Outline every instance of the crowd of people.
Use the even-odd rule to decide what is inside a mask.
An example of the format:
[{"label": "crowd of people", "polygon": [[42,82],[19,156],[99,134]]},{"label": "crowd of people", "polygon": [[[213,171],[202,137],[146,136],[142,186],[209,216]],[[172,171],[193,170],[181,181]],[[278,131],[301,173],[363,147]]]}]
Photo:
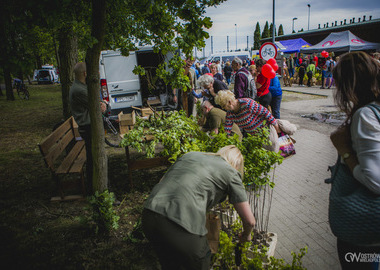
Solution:
[{"label": "crowd of people", "polygon": [[[225,113],[223,119],[217,123],[226,123],[228,134],[233,124],[224,118],[229,115],[229,111],[224,105],[220,103],[221,98],[217,101],[218,95],[222,97],[227,90],[239,104],[249,104],[250,112],[254,119],[260,123],[269,115],[273,118],[266,125],[274,124],[276,120],[280,118],[280,109],[282,97],[282,91],[280,82],[277,76],[271,79],[268,78],[262,74],[262,68],[267,62],[262,59],[242,59],[235,57],[230,63],[229,59],[226,63],[221,63],[217,61],[210,63],[207,61],[201,66],[200,62],[194,63],[194,60],[186,60],[187,67],[191,65],[190,71],[192,69],[195,75],[191,77],[192,82],[192,89],[188,98],[193,100],[190,104],[195,104],[198,99],[202,102],[204,125],[207,114],[210,110],[217,111],[221,110]],[[262,125],[260,124],[254,128],[245,129],[237,122],[233,123],[238,125],[242,134],[251,133]],[[213,132],[217,129],[212,128]]]},{"label": "crowd of people", "polygon": [[287,57],[283,57],[282,65],[284,77],[292,78],[294,83],[298,83],[299,86],[304,87],[304,81],[307,80],[307,87],[311,87],[313,83],[313,79],[318,71],[321,75],[321,89],[329,89],[334,85],[334,81],[332,77],[332,72],[334,68],[339,60],[339,56],[334,57],[330,56],[326,58],[324,57],[318,57],[316,54],[305,56],[301,54],[295,55],[291,54],[291,55]]},{"label": "crowd of people", "polygon": [[[217,153],[190,152],[182,156],[170,168],[161,180],[154,188],[145,203],[142,218],[143,231],[156,251],[163,269],[209,269],[211,255],[206,235],[205,218],[208,210],[228,197],[242,220],[244,230],[240,236],[240,242],[249,241],[255,222],[242,181],[244,162],[242,154],[236,146],[230,145],[220,149]],[[364,191],[356,207],[359,213],[363,213],[362,205],[365,200],[378,200],[380,193],[380,92],[380,54],[375,54],[371,57],[363,52],[347,53],[339,59],[311,57],[307,58],[284,58],[282,68],[287,69],[290,76],[300,75],[299,85],[303,85],[303,76],[309,77],[307,85],[311,87],[311,79],[319,68],[322,72],[322,88],[330,88],[335,80],[336,88],[334,98],[338,107],[347,114],[347,121],[331,135],[331,140],[340,157],[339,161],[347,167],[346,171],[354,177],[356,182],[353,192],[360,189]],[[192,60],[186,60],[185,73],[190,79],[192,90],[181,94],[188,99],[181,105],[189,108],[196,99],[201,99],[204,121],[203,130],[218,133],[221,123],[228,135],[237,134],[240,139],[246,134],[254,134],[264,126],[273,127],[277,133],[281,132],[277,119],[280,119],[280,108],[282,92],[278,77],[268,78],[263,70],[267,62],[261,58],[249,64],[235,57],[231,63],[227,62],[223,66],[219,63],[205,64],[202,68]],[[86,64],[78,63],[74,68],[75,80],[70,90],[70,104],[73,115],[79,126],[79,132],[85,141],[87,154],[87,188],[92,191],[91,182],[91,134],[86,81]],[[362,216],[360,222],[371,227],[370,241],[355,242],[349,237],[337,236],[338,255],[343,269],[374,269],[379,265],[374,262],[347,263],[346,255],[356,253],[380,254],[380,240],[378,226],[379,207],[372,205],[373,210]],[[358,221],[348,215],[345,220],[347,227],[352,229]],[[100,102],[101,112],[106,111],[106,103]],[[232,75],[234,79],[234,86],[229,89]],[[359,230],[365,237],[367,227]],[[253,85],[256,91],[247,91]],[[350,194],[345,194],[345,200],[349,199]],[[369,220],[370,215],[374,217],[374,222]],[[330,204],[334,203],[330,195]]]},{"label": "crowd of people", "polygon": [[[351,191],[354,196],[348,194],[344,195],[344,201],[357,199],[356,210],[344,211],[345,218],[338,223],[345,227],[341,230],[353,230],[357,223],[368,227],[356,228],[364,237],[358,242],[354,241],[348,236],[336,234],[338,253],[342,269],[378,269],[378,261],[367,261],[347,262],[347,254],[380,254],[380,240],[378,232],[380,207],[373,205],[363,207],[364,201],[378,201],[380,190],[380,173],[379,169],[380,149],[380,60],[362,52],[344,54],[341,60],[328,57],[325,61],[318,59],[288,59],[294,67],[299,63],[298,74],[308,77],[308,86],[311,86],[311,79],[319,67],[323,74],[323,88],[330,88],[334,78],[336,83],[335,100],[338,107],[347,114],[347,121],[331,135],[331,139],[340,156],[340,160],[346,167],[346,173],[353,175],[356,182]],[[216,154],[192,152],[184,155],[173,165],[163,179],[153,190],[146,203],[142,221],[144,232],[153,245],[164,269],[179,269],[182,265],[189,269],[209,269],[210,257],[210,250],[205,239],[205,223],[204,218],[207,210],[227,194],[242,219],[244,230],[240,240],[244,242],[248,239],[255,221],[246,201],[240,179],[235,176],[243,162],[240,151],[233,146],[228,146]],[[217,133],[219,125],[223,124],[227,134],[237,133],[240,137],[246,133],[253,134],[265,125],[272,125],[276,131],[281,132],[277,121],[280,117],[281,87],[277,76],[269,80],[262,72],[265,61],[260,58],[247,68],[240,59],[234,59],[232,63],[224,66],[231,67],[228,72],[235,73],[234,87],[228,90],[229,83],[225,77],[216,78],[215,74],[222,74],[212,64],[212,72],[199,76],[199,85],[203,89],[199,97],[203,99],[201,108],[208,123],[203,128]],[[249,78],[254,78],[257,93],[256,97],[246,96]],[[360,220],[350,217],[350,212],[359,212]],[[205,169],[205,163],[214,169],[210,170]],[[334,204],[330,193],[330,205]],[[179,174],[184,181],[178,182]],[[289,68],[289,74],[296,73]],[[284,58],[284,66],[289,67]],[[378,109],[371,110],[371,106]]]}]

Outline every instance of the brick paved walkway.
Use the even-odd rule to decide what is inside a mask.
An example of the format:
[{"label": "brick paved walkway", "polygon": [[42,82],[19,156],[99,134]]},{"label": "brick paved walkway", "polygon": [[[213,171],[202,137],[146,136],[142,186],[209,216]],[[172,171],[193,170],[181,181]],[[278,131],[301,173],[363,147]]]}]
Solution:
[{"label": "brick paved walkway", "polygon": [[315,87],[310,88],[293,87],[284,89],[313,93],[326,94],[328,98],[305,101],[287,102],[282,104],[282,118],[296,123],[299,127],[294,137],[296,141],[296,155],[285,160],[275,171],[275,186],[268,230],[277,233],[278,237],[275,253],[275,257],[281,258],[290,263],[292,259],[291,251],[298,252],[300,248],[308,246],[308,252],[303,261],[304,266],[311,270],[329,269],[340,269],[336,248],[336,239],[331,232],[328,221],[328,198],[330,186],[324,183],[324,179],[330,177],[327,167],[335,162],[337,155],[329,139],[329,133],[337,127],[326,124],[321,124],[309,119],[301,118],[301,114],[330,110],[335,111],[331,97],[332,90],[321,90]]}]

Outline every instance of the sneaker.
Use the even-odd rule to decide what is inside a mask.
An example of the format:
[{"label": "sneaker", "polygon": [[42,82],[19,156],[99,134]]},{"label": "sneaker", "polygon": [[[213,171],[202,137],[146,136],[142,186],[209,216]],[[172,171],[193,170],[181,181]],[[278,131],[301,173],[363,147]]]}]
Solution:
[{"label": "sneaker", "polygon": [[320,89],[325,89],[325,87],[320,87]]},{"label": "sneaker", "polygon": [[330,89],[330,86],[327,88]]}]

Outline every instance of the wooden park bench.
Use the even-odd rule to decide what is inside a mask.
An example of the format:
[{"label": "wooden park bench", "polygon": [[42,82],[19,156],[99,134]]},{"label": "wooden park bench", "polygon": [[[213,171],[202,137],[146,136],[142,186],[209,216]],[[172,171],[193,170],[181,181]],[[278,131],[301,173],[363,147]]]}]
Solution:
[{"label": "wooden park bench", "polygon": [[[51,198],[52,201],[72,200],[79,199],[85,197],[84,172],[84,166],[86,159],[85,143],[80,137],[78,130],[78,127],[73,117],[70,117],[39,144],[39,148],[46,165],[50,170],[52,174],[52,178],[56,181],[59,189],[60,196]],[[70,181],[64,181],[63,176],[74,175],[75,182],[80,188],[82,195],[65,195],[64,190],[69,187]]]}]

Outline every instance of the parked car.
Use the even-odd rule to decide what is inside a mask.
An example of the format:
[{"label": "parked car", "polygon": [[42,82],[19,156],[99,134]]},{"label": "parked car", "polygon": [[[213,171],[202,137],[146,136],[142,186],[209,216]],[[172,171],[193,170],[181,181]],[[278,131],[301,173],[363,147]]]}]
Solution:
[{"label": "parked car", "polygon": [[59,82],[59,78],[57,70],[55,69],[53,65],[44,65],[39,69],[34,71],[33,80],[38,82],[38,84],[52,84],[57,83]]},{"label": "parked car", "polygon": [[[112,119],[116,119],[118,114],[122,111],[126,114],[132,110],[132,106],[137,107],[142,107],[145,100],[152,97],[168,92],[168,88],[161,80],[157,80],[156,75],[156,69],[158,65],[171,58],[170,54],[165,56],[159,53],[154,53],[152,47],[142,47],[137,50],[130,52],[129,56],[123,56],[119,50],[110,50],[102,51],[100,57],[99,69],[100,73],[101,97],[108,102],[110,107],[109,116]],[[134,68],[138,65],[146,69],[147,76],[141,77],[133,73]]]}]

